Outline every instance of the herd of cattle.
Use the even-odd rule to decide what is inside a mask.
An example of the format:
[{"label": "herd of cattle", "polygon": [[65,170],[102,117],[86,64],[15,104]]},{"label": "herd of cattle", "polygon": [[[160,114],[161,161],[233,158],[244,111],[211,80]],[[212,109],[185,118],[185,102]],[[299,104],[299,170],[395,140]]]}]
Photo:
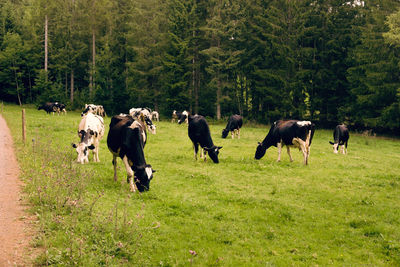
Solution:
[{"label": "herd of cattle", "polygon": [[[121,114],[111,117],[107,139],[107,145],[113,156],[114,180],[117,181],[117,157],[121,158],[127,172],[127,181],[132,192],[137,189],[141,192],[149,190],[151,180],[155,171],[150,164],[146,163],[144,149],[147,139],[147,130],[156,135],[156,127],[153,123],[153,119],[159,121],[159,113],[148,108],[131,108],[128,114]],[[256,148],[255,159],[260,160],[264,155],[269,147],[274,146],[278,148],[278,161],[280,161],[282,147],[286,146],[290,161],[293,161],[290,152],[290,147],[298,148],[303,154],[303,162],[307,166],[310,153],[310,148],[316,126],[311,121],[289,120],[279,120],[273,123],[266,137]],[[104,135],[105,131],[103,118],[106,114],[102,105],[86,104],[81,116],[81,120],[78,127],[78,135],[80,139],[79,144],[72,144],[78,154],[77,161],[83,164],[89,162],[89,150],[93,151],[94,163],[99,161],[98,151],[100,141]],[[213,163],[219,163],[218,156],[221,146],[216,146],[213,142],[208,124],[205,118],[200,115],[190,115],[188,111],[179,112],[173,110],[171,123],[176,121],[180,124],[184,122],[188,124],[188,135],[193,144],[194,150],[194,156],[196,160],[200,145],[200,157],[206,161],[207,152]],[[338,154],[340,145],[342,154],[347,154],[347,147],[349,136],[349,132],[345,124],[336,125],[333,135],[335,142],[328,142],[333,145],[333,152]],[[222,133],[222,138],[226,138],[230,131],[232,138],[240,138],[240,129],[243,124],[243,118],[239,115],[232,115]],[[66,113],[65,105],[57,102],[48,102],[37,109],[43,109],[48,113]]]}]

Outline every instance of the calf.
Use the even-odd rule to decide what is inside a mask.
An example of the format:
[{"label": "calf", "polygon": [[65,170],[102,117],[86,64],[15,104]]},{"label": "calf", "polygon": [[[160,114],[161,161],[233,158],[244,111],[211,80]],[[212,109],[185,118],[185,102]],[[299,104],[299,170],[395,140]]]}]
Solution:
[{"label": "calf", "polygon": [[133,108],[129,110],[129,115],[135,118],[139,118],[141,116],[144,118],[140,119],[145,123],[148,129],[152,134],[156,134],[156,125],[154,125],[151,118],[151,114],[148,108]]},{"label": "calf", "polygon": [[89,154],[88,149],[92,150],[94,157],[93,156],[94,162],[100,162],[98,154],[99,150],[99,144],[104,134],[104,122],[102,117],[91,113],[87,113],[89,114],[83,116],[79,124],[78,131],[78,135],[80,138],[80,143],[71,145],[76,149],[78,155],[77,162],[82,164],[90,162],[88,158]]},{"label": "calf", "polygon": [[46,103],[38,107],[38,110],[42,110],[42,109],[46,111],[47,115],[48,114],[52,113],[54,115],[55,111],[56,113],[58,109],[56,103],[58,102],[46,102]]},{"label": "calf", "polygon": [[189,137],[193,143],[194,147],[194,156],[197,161],[198,145],[205,151],[201,152],[201,157],[204,152],[204,159],[206,162],[206,156],[207,152],[214,163],[219,163],[218,157],[219,151],[223,146],[214,146],[210,133],[209,127],[204,117],[200,115],[195,115],[193,116],[189,116],[188,120],[189,122],[188,129],[188,133]]},{"label": "calf", "polygon": [[278,148],[278,163],[281,158],[281,152],[282,146],[287,145],[287,152],[291,161],[293,161],[290,152],[290,146],[296,147],[303,152],[304,160],[304,164],[307,165],[310,152],[310,147],[314,133],[314,129],[315,125],[309,121],[287,120],[288,121],[280,120],[275,122],[271,127],[270,131],[262,142],[258,144],[255,155],[255,159],[260,159],[264,156],[266,151],[269,147],[274,146]]},{"label": "calf", "polygon": [[232,140],[236,134],[237,135],[239,140],[240,138],[240,128],[242,127],[243,121],[242,116],[238,115],[232,115],[229,119],[226,127],[222,132],[222,138],[226,138],[230,130],[231,132]]},{"label": "calf", "polygon": [[334,141],[334,142],[329,141],[330,144],[333,145],[333,152],[337,154],[338,152],[338,146],[341,146],[341,150],[343,154],[347,154],[347,148],[349,136],[349,132],[347,126],[343,124],[339,125],[337,125],[333,133]]},{"label": "calf", "polygon": [[146,128],[142,121],[138,120],[138,119],[128,115],[128,116],[113,116],[110,123],[110,129],[107,138],[107,144],[109,149],[113,156],[114,176],[114,180],[117,181],[117,157],[121,158],[125,166],[127,173],[127,180],[130,185],[130,191],[135,192],[135,185],[140,193],[150,188],[150,181],[153,177],[153,173],[155,172],[150,165],[146,163],[144,152],[144,148],[146,141]]}]

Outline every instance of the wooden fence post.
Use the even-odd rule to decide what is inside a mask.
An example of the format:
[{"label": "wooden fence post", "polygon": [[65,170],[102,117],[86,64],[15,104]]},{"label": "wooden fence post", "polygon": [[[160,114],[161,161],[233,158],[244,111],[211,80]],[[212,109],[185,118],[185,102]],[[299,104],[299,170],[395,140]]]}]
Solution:
[{"label": "wooden fence post", "polygon": [[25,109],[22,109],[22,134],[23,142],[25,145],[26,137],[26,128],[25,113]]}]

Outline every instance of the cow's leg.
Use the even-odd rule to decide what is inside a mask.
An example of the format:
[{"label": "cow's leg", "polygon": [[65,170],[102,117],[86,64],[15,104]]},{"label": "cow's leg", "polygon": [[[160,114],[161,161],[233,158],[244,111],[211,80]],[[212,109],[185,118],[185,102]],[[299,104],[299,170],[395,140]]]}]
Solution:
[{"label": "cow's leg", "polygon": [[299,140],[299,144],[301,149],[303,153],[304,161],[303,161],[306,166],[308,163],[308,157],[307,146],[306,142],[305,142],[301,140]]},{"label": "cow's leg", "polygon": [[204,157],[204,162],[206,162],[207,158],[206,157],[207,153],[206,149],[205,151],[203,147],[202,151],[203,149]]},{"label": "cow's leg", "polygon": [[232,139],[234,139],[235,131],[234,129],[232,132],[231,130],[231,135]]},{"label": "cow's leg", "polygon": [[117,159],[116,155],[113,155],[113,159],[112,162],[114,169],[114,181],[117,181]]},{"label": "cow's leg", "polygon": [[282,143],[280,141],[278,144],[277,142],[278,153],[278,157],[277,162],[280,162],[281,158]]},{"label": "cow's leg", "polygon": [[[194,148],[194,156],[195,160],[197,160],[198,148],[198,144],[196,143],[197,144],[193,144]],[[200,153],[201,155],[201,152]]]},{"label": "cow's leg", "polygon": [[238,128],[237,131],[238,139],[240,139],[240,128]]},{"label": "cow's leg", "polygon": [[343,154],[347,154],[347,147],[348,141],[346,141],[345,144],[345,153]]},{"label": "cow's leg", "polygon": [[128,159],[125,155],[123,159],[122,159],[126,169],[127,173],[127,180],[129,183],[131,192],[135,192],[136,191],[136,187],[133,181],[133,178],[134,174],[131,167],[128,162]]},{"label": "cow's leg", "polygon": [[289,156],[290,160],[290,162],[294,162],[293,161],[290,151],[290,147],[288,146],[287,146],[287,152]]}]

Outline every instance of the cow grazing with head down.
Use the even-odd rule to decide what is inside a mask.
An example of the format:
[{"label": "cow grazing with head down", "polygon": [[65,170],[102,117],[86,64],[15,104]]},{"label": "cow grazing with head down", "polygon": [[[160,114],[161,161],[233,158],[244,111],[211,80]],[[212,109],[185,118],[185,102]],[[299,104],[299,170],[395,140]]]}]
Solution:
[{"label": "cow grazing with head down", "polygon": [[156,134],[156,125],[154,125],[152,121],[150,109],[148,108],[131,108],[129,111],[129,115],[135,118],[143,117],[141,120],[144,122],[148,129],[152,134]]},{"label": "cow grazing with head down", "polygon": [[338,153],[338,147],[341,146],[341,150],[343,154],[347,154],[347,148],[349,136],[349,131],[346,125],[342,124],[338,125],[337,125],[333,133],[334,141],[334,142],[329,141],[330,144],[333,145],[333,151],[334,153]]},{"label": "cow grazing with head down", "polygon": [[54,104],[56,108],[56,113],[57,111],[58,115],[62,112],[65,116],[67,112],[66,109],[66,105],[64,104],[59,102],[55,102]]},{"label": "cow grazing with head down", "polygon": [[282,146],[287,145],[287,152],[291,161],[293,161],[290,152],[290,146],[296,147],[303,152],[304,160],[304,164],[307,165],[310,152],[310,147],[314,133],[314,129],[315,125],[309,121],[287,120],[280,120],[274,122],[269,132],[265,138],[262,142],[258,144],[257,149],[255,155],[255,159],[260,159],[264,156],[266,151],[269,147],[274,146],[278,148],[278,163],[281,158],[281,152]]},{"label": "cow grazing with head down", "polygon": [[150,165],[146,163],[144,152],[144,148],[146,141],[146,127],[143,122],[129,115],[127,116],[113,116],[110,123],[110,128],[107,139],[107,145],[113,156],[114,176],[114,180],[117,181],[117,157],[121,158],[125,166],[127,173],[127,180],[130,185],[130,189],[133,193],[136,187],[141,192],[150,189],[150,181],[153,177],[153,173],[155,172]]},{"label": "cow grazing with head down", "polygon": [[38,110],[42,110],[42,109],[46,111],[47,115],[48,114],[52,113],[54,115],[55,111],[56,113],[58,109],[56,103],[58,102],[46,102],[46,103],[38,107]]},{"label": "cow grazing with head down", "polygon": [[210,132],[207,122],[203,116],[199,115],[195,115],[193,116],[189,116],[188,120],[189,122],[188,129],[188,133],[189,137],[193,143],[194,147],[194,154],[196,161],[197,159],[198,148],[199,144],[203,150],[200,156],[202,157],[203,151],[204,153],[204,159],[206,162],[206,156],[207,152],[214,163],[219,163],[218,157],[219,151],[223,146],[215,146],[213,143]]},{"label": "cow grazing with head down", "polygon": [[80,138],[80,143],[71,145],[76,149],[78,155],[77,162],[83,164],[89,162],[89,149],[93,151],[94,158],[94,162],[100,162],[98,154],[99,150],[99,144],[104,134],[104,122],[102,117],[91,113],[87,113],[89,114],[83,116],[79,125],[78,130],[78,135]]},{"label": "cow grazing with head down", "polygon": [[226,138],[230,130],[231,132],[232,140],[236,134],[237,135],[239,140],[240,138],[240,128],[242,127],[243,121],[242,116],[238,115],[232,115],[229,119],[226,127],[222,132],[222,138]]}]

